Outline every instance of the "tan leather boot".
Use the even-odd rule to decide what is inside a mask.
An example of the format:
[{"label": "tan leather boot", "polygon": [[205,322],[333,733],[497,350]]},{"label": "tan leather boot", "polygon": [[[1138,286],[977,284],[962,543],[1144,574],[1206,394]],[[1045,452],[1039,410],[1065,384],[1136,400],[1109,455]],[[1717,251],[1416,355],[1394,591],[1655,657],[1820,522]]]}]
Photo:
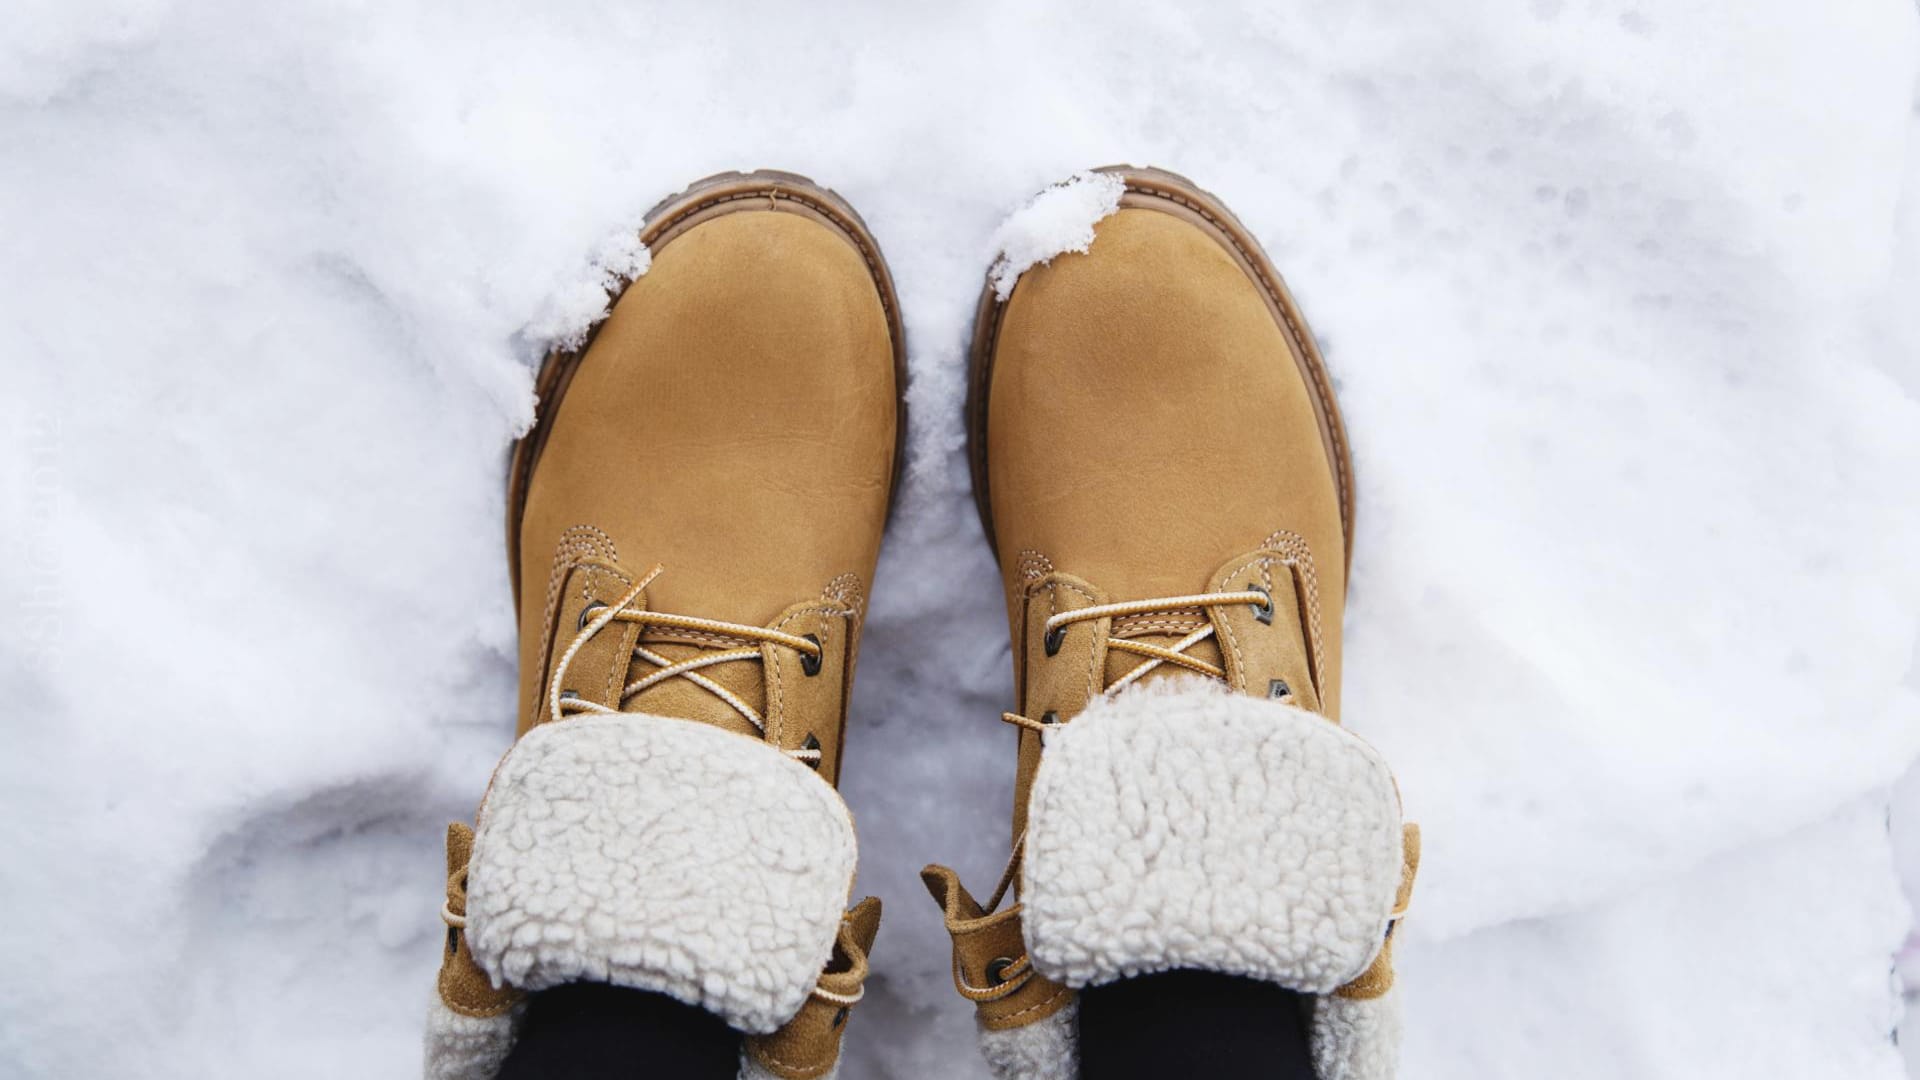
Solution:
[{"label": "tan leather boot", "polygon": [[880,915],[877,900],[846,911],[856,861],[852,821],[836,790],[863,611],[900,456],[904,346],[897,300],[877,244],[845,201],[799,176],[768,172],[711,177],[654,209],[640,235],[652,258],[582,348],[550,356],[539,375],[540,419],[513,454],[507,545],[520,618],[520,738],[497,769],[472,831],[456,824],[448,834],[448,946],[429,1028],[428,1075],[489,1078],[509,1047],[523,993],[578,980],[658,991],[710,1010],[747,1035],[744,1075],[806,1080],[831,1074]]},{"label": "tan leather boot", "polygon": [[[1386,938],[1407,904],[1418,834],[1403,828],[1394,780],[1374,750],[1338,726],[1341,626],[1353,521],[1352,466],[1330,379],[1304,320],[1258,243],[1220,203],[1179,176],[1152,169],[1107,169],[1089,182],[1123,185],[1115,212],[1098,222],[1090,249],[1026,271],[1003,302],[988,288],[976,319],[968,413],[975,495],[1006,584],[1019,710],[1013,861],[993,898],[980,905],[944,867],[924,875],[954,935],[956,982],[976,1007],[988,1059],[1001,1077],[1074,1076],[1073,1007],[1076,989],[1150,971],[1190,968],[1254,976],[1319,996],[1313,1038],[1321,1078],[1390,1076],[1395,1055]],[[999,907],[1010,885],[1021,902]]]}]

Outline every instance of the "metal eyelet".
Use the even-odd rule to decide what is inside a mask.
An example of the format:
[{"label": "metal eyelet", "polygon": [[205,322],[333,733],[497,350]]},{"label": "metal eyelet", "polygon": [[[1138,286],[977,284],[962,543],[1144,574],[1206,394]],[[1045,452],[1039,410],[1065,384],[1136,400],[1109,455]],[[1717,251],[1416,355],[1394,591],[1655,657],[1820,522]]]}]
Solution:
[{"label": "metal eyelet", "polygon": [[1290,686],[1282,679],[1271,679],[1268,686],[1267,698],[1276,700],[1283,699],[1291,695]]},{"label": "metal eyelet", "polygon": [[1043,713],[1040,719],[1040,723],[1044,725],[1054,725],[1059,723],[1060,719],[1057,711],[1049,710]]},{"label": "metal eyelet", "polygon": [[577,629],[584,631],[594,616],[594,613],[607,607],[605,603],[596,600],[588,603],[582,610],[577,621]]},{"label": "metal eyelet", "polygon": [[822,763],[819,753],[822,749],[822,745],[814,734],[809,732],[802,745],[802,749],[816,752],[816,756],[806,763],[818,772]]},{"label": "metal eyelet", "polygon": [[803,652],[801,656],[801,663],[803,674],[809,677],[818,675],[822,669],[824,661],[824,648],[820,638],[814,634],[807,634],[802,637],[811,642],[817,647],[822,647],[820,652],[810,655]]},{"label": "metal eyelet", "polygon": [[446,949],[447,953],[450,957],[456,954],[458,949],[459,935],[459,929],[452,927],[447,927]]},{"label": "metal eyelet", "polygon": [[1006,975],[1007,970],[1013,966],[1015,962],[1013,959],[1005,957],[996,957],[986,966],[985,975],[990,986],[999,986],[1008,981]]},{"label": "metal eyelet", "polygon": [[831,1027],[836,1029],[845,1024],[850,1012],[849,1008],[842,1006],[836,1013],[831,1023]]},{"label": "metal eyelet", "polygon": [[1264,604],[1250,604],[1258,622],[1270,625],[1273,621],[1275,610],[1271,594],[1269,590],[1255,583],[1249,583],[1247,589],[1261,594],[1266,598]]},{"label": "metal eyelet", "polygon": [[1043,643],[1046,655],[1050,657],[1056,655],[1063,645],[1066,632],[1066,626],[1062,625],[1046,632]]},{"label": "metal eyelet", "polygon": [[563,689],[559,695],[559,698],[564,701],[571,700],[581,700],[581,696],[576,691]]}]

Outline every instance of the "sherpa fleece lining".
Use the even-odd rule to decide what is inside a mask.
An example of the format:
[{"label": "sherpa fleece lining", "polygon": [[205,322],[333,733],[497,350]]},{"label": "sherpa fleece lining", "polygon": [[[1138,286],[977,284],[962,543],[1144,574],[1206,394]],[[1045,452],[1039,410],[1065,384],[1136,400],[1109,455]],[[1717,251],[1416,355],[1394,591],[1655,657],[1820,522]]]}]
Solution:
[{"label": "sherpa fleece lining", "polygon": [[1381,946],[1402,877],[1402,833],[1398,798],[1388,766],[1367,743],[1322,717],[1287,705],[1190,682],[1142,688],[1096,704],[1048,737],[1031,795],[1023,874],[1024,931],[1037,970],[1056,981],[1082,988],[1141,973],[1187,968],[1250,976],[1315,995],[1331,991],[1364,972]]},{"label": "sherpa fleece lining", "polygon": [[1377,998],[1351,999],[1332,994],[1315,1000],[1310,1037],[1317,1080],[1391,1080],[1397,1073],[1402,1023],[1398,987]]},{"label": "sherpa fleece lining", "polygon": [[460,1014],[448,1007],[437,989],[431,994],[426,1027],[424,1077],[428,1080],[493,1080],[514,1042],[525,1005],[524,1000],[507,1011],[494,1016],[474,1017]]},{"label": "sherpa fleece lining", "polygon": [[995,1030],[980,1025],[978,1032],[981,1050],[995,1080],[1075,1080],[1079,1073],[1077,1030],[1078,1003],[1075,1002],[1034,1023]]},{"label": "sherpa fleece lining", "polygon": [[542,725],[522,737],[498,768],[480,815],[469,874],[467,933],[474,959],[493,978],[532,991],[574,981],[593,981],[664,993],[714,1013],[738,1031],[771,1033],[798,1012],[830,957],[855,872],[855,835],[850,815],[836,792],[808,767],[757,740],[688,721],[628,714],[574,718]]}]

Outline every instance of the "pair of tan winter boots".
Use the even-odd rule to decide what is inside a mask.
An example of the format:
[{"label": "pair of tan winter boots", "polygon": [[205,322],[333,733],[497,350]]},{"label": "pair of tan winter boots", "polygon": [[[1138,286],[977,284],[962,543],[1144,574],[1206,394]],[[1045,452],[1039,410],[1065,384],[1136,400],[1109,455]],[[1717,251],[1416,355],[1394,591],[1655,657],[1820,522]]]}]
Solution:
[{"label": "pair of tan winter boots", "polygon": [[[513,456],[508,545],[520,619],[520,738],[496,770],[474,826],[448,830],[447,950],[428,1028],[428,1074],[485,1080],[510,1048],[525,992],[594,980],[661,992],[713,1012],[746,1035],[742,1076],[811,1080],[833,1074],[880,917],[875,899],[847,908],[856,867],[853,821],[836,791],[865,601],[902,454],[905,341],[891,275],[864,223],[837,195],[787,173],[707,179],[655,209],[641,235],[653,259],[582,348],[550,357],[539,376],[540,420]],[[983,295],[974,334],[967,426],[977,504],[1004,575],[1020,708],[1013,856],[999,890],[982,906],[942,867],[923,873],[952,933],[955,985],[976,1007],[984,1054],[998,1077],[1073,1077],[1075,990],[1143,972],[1192,967],[1265,979],[1313,996],[1312,1041],[1321,1080],[1391,1077],[1398,1037],[1387,939],[1407,904],[1418,846],[1380,756],[1338,726],[1342,614],[1352,536],[1353,472],[1330,381],[1300,314],[1256,241],[1218,202],[1177,175],[1112,168],[1088,178],[1113,192],[1089,249],[1033,268]]]}]

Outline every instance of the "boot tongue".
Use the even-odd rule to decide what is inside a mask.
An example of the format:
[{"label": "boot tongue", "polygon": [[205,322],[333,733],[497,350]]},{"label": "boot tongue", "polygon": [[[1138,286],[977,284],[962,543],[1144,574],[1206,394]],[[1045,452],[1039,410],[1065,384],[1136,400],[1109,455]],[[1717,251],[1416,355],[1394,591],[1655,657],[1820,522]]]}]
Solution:
[{"label": "boot tongue", "polygon": [[[1205,627],[1209,622],[1201,609],[1183,609],[1178,611],[1160,612],[1128,618],[1116,619],[1111,636],[1168,648],[1172,648],[1191,632]],[[1149,662],[1147,658],[1123,651],[1109,651],[1106,663],[1105,679],[1109,686],[1143,663]],[[1175,678],[1201,678],[1200,674],[1171,663],[1162,663],[1135,682],[1141,684]],[[1222,655],[1216,638],[1210,637],[1182,650],[1185,655],[1218,666],[1222,664]]]},{"label": "boot tongue", "polygon": [[[669,678],[628,698],[621,710],[695,721],[753,737],[763,734],[724,699],[686,677]],[[762,663],[746,660],[719,663],[693,672],[735,695],[759,715],[766,715],[766,691]],[[670,631],[653,631],[643,636],[641,646],[671,662],[677,663],[714,652],[743,648],[744,644],[696,644]],[[660,669],[660,665],[635,657],[627,676],[630,683]]]}]

